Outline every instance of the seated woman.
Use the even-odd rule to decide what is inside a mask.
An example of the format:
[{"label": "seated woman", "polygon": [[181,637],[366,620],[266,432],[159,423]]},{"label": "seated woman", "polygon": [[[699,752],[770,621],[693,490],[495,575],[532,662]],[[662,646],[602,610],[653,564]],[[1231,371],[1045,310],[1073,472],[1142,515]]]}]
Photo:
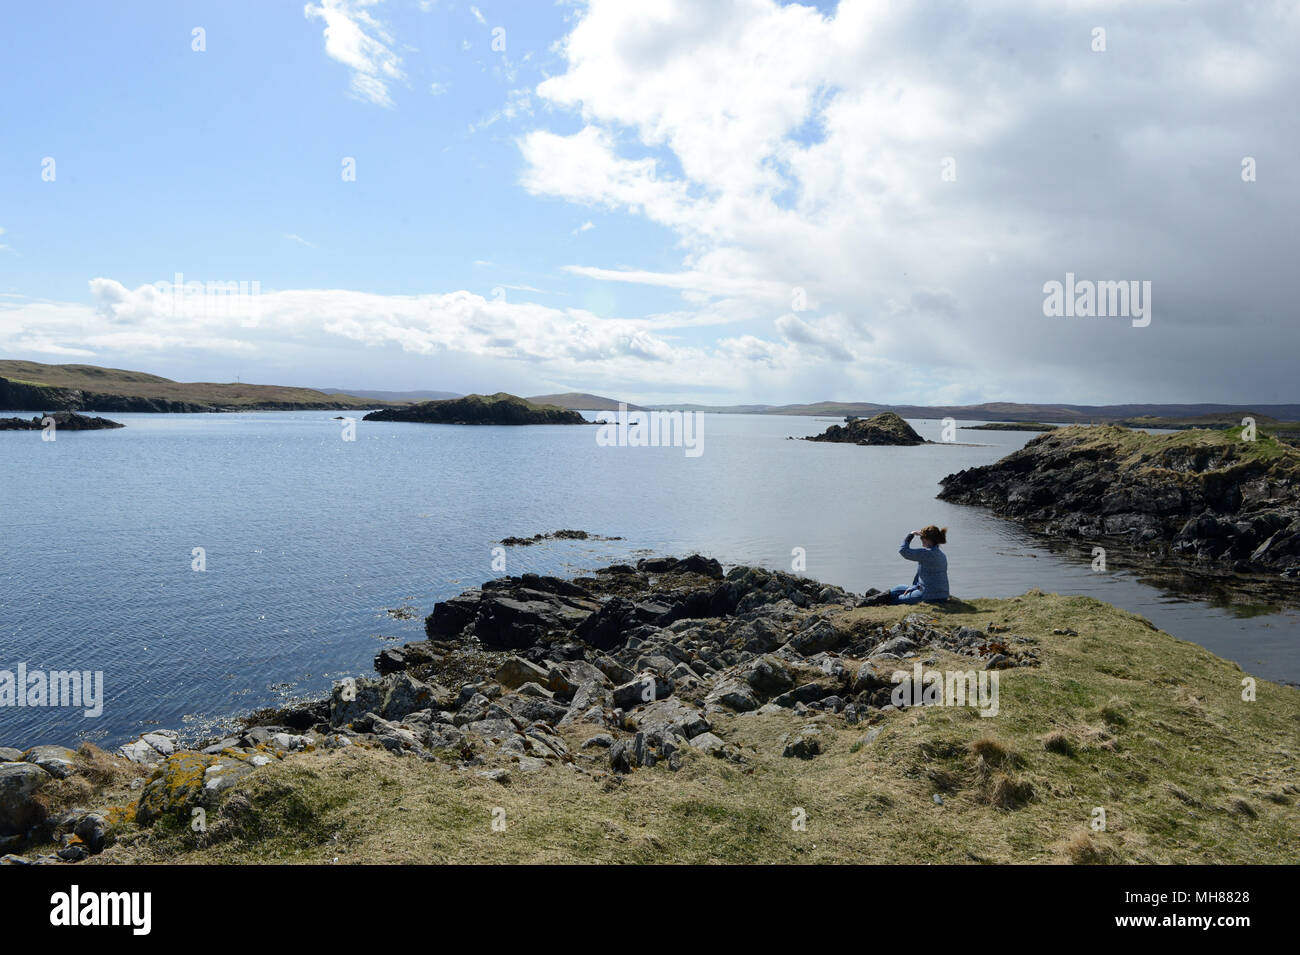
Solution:
[{"label": "seated woman", "polygon": [[[911,604],[922,602],[941,602],[947,600],[949,596],[946,555],[938,547],[946,542],[946,528],[940,528],[932,524],[921,530],[908,533],[900,546],[899,553],[903,558],[917,562],[918,567],[912,583],[895,587],[890,591],[869,596],[861,603],[865,606],[872,605]],[[910,544],[915,536],[920,536],[922,546],[914,549]]]}]

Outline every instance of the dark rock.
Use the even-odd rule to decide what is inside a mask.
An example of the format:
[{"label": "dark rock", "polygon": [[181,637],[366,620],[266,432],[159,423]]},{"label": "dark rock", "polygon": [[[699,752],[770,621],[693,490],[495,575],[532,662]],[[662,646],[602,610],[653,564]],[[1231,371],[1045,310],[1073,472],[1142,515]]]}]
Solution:
[{"label": "dark rock", "polygon": [[505,393],[498,393],[488,396],[473,394],[458,398],[421,402],[409,405],[381,409],[365,415],[363,420],[416,422],[443,424],[485,425],[578,424],[592,424],[578,412],[549,405],[537,405],[522,398]]},{"label": "dark rock", "polygon": [[22,834],[45,818],[46,812],[43,806],[34,798],[36,793],[54,778],[40,766],[27,762],[0,762],[0,836]]},{"label": "dark rock", "polygon": [[927,443],[901,417],[892,412],[883,412],[869,419],[864,419],[851,416],[847,418],[845,426],[833,425],[820,435],[809,437],[809,441],[848,443],[860,445],[879,445],[912,446]]},{"label": "dark rock", "polygon": [[25,419],[14,417],[0,419],[0,431],[11,430],[43,430],[46,426],[46,418],[53,420],[56,436],[59,431],[76,431],[114,429],[123,428],[123,424],[100,417],[88,416],[68,411],[60,411],[47,415],[38,415],[30,419]]}]

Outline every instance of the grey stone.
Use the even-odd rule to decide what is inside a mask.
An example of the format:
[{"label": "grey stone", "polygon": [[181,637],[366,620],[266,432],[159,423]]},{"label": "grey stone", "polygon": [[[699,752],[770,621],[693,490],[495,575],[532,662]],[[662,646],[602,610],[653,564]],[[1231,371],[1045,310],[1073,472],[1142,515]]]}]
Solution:
[{"label": "grey stone", "polygon": [[707,732],[711,729],[711,724],[701,711],[677,699],[669,699],[655,702],[646,707],[635,715],[637,729],[647,732],[668,732],[688,738]]},{"label": "grey stone", "polygon": [[45,818],[45,810],[32,796],[54,777],[38,765],[26,762],[0,762],[0,835],[22,834]]},{"label": "grey stone", "polygon": [[76,752],[70,748],[54,745],[37,745],[26,750],[23,755],[24,761],[37,765],[54,777],[62,779],[73,775],[76,770],[75,762]]},{"label": "grey stone", "polygon": [[744,712],[756,709],[759,705],[754,693],[748,684],[736,679],[727,679],[716,685],[706,697],[706,703],[725,707],[740,712]]},{"label": "grey stone", "polygon": [[710,732],[704,732],[689,739],[689,744],[696,749],[716,757],[723,757],[726,744],[721,738]]}]

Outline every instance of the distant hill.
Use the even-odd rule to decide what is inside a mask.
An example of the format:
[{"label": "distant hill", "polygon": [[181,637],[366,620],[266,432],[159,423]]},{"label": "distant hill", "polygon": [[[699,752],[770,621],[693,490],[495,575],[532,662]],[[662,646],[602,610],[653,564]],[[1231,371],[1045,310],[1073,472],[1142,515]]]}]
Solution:
[{"label": "distant hill", "polygon": [[1300,421],[1300,404],[1260,404],[1244,405],[1222,404],[1127,404],[1103,406],[993,402],[971,405],[929,406],[824,401],[810,404],[709,406],[696,404],[682,404],[654,406],[658,410],[693,410],[717,413],[766,414],[808,416],[850,416],[869,417],[884,411],[891,411],[905,418],[935,418],[952,417],[958,420],[1022,421],[1052,423],[1109,423],[1151,417],[1166,419],[1188,419],[1225,414],[1247,414],[1241,408],[1251,408],[1259,416],[1266,416],[1285,421]]},{"label": "distant hill", "polygon": [[330,395],[313,389],[242,383],[184,383],[136,371],[77,364],[55,365],[16,360],[0,360],[0,410],[84,410],[130,412],[195,412],[237,410],[291,410],[371,408],[381,402],[344,395]]},{"label": "distant hill", "polygon": [[[566,393],[533,396],[525,399],[536,404],[548,405],[574,410],[615,411],[619,410],[619,400],[587,393],[570,392]],[[630,411],[642,411],[648,409],[626,402],[626,408]]]},{"label": "distant hill", "polygon": [[460,392],[422,390],[406,391],[389,391],[361,389],[322,388],[318,390],[326,394],[335,395],[339,394],[390,402],[412,402],[449,399],[463,397]]}]

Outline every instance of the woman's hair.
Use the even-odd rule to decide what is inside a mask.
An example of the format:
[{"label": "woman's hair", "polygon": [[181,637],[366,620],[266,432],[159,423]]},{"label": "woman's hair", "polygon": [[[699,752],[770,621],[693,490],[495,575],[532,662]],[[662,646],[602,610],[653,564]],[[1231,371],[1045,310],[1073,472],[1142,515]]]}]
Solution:
[{"label": "woman's hair", "polygon": [[921,537],[935,544],[945,544],[947,528],[941,528],[931,524],[921,530]]}]

